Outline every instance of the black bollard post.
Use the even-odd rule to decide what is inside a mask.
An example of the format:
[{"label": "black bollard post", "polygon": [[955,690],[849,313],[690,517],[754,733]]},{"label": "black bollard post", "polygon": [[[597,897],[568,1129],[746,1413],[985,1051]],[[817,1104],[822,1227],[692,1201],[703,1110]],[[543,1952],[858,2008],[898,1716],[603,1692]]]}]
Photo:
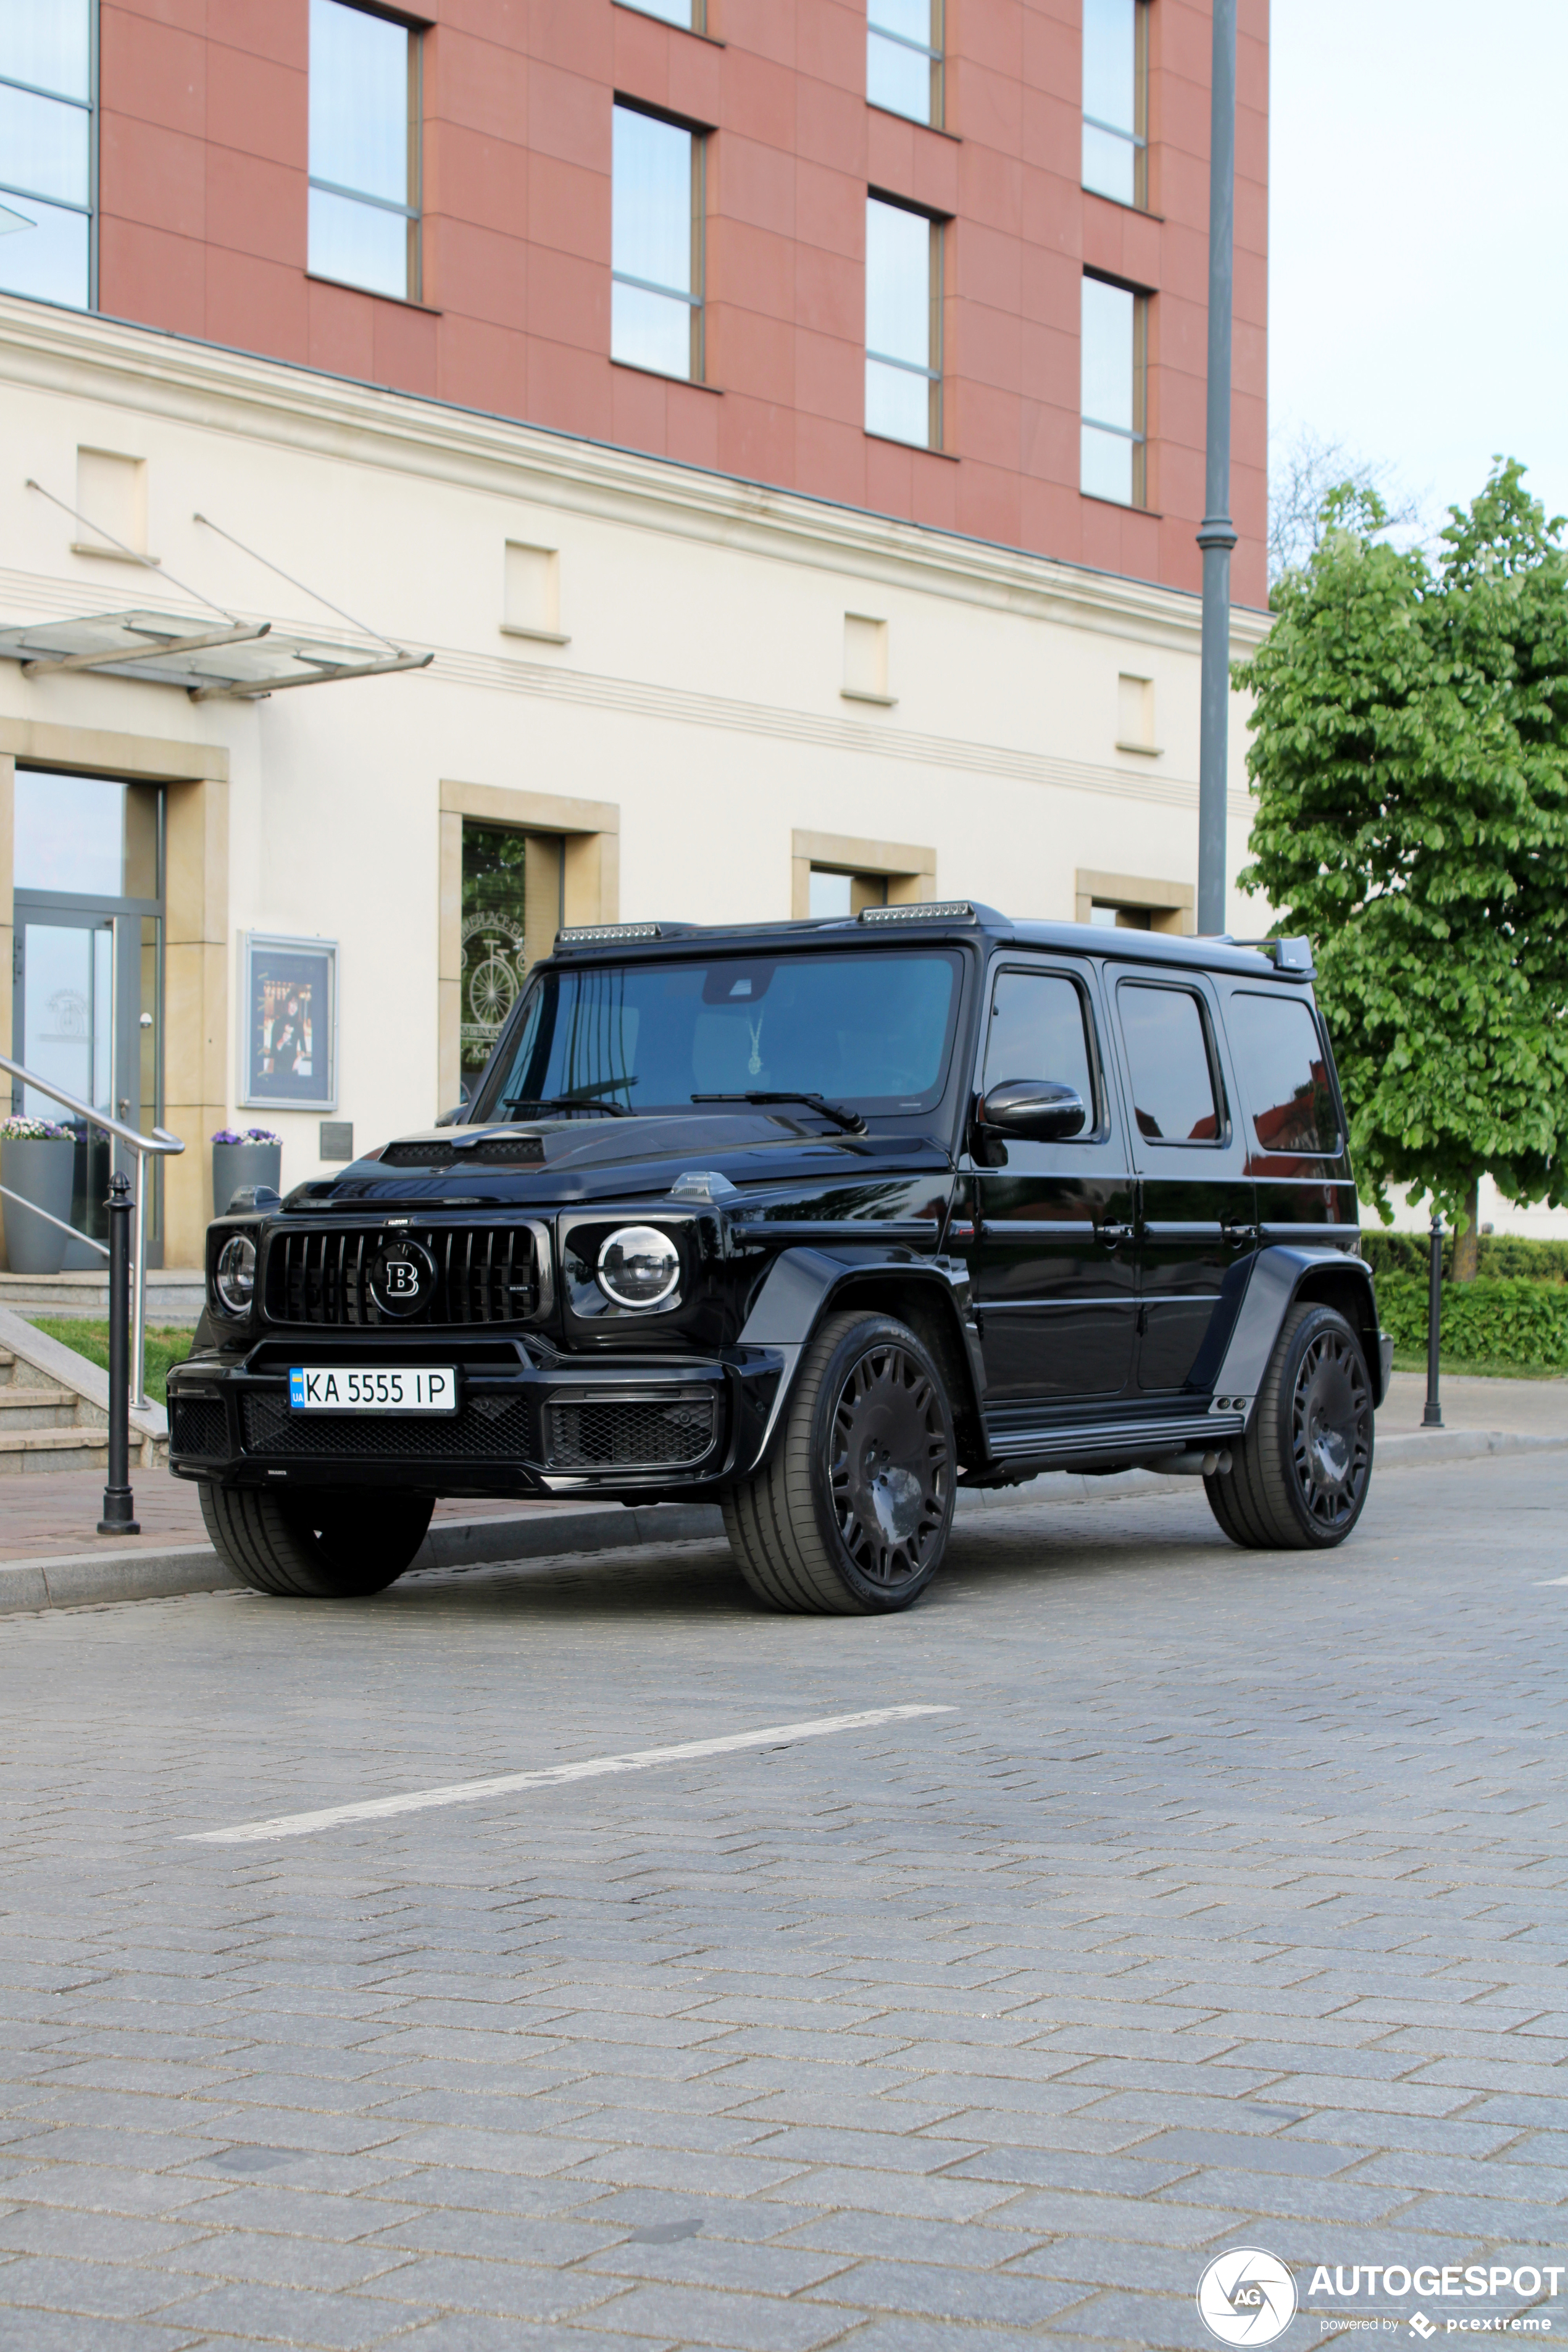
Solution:
[{"label": "black bollard post", "polygon": [[103,1514],[96,1530],[101,1535],[123,1536],[140,1533],[129,1476],[130,1307],[130,1227],[133,1207],[131,1184],[123,1174],[116,1172],[111,1179],[107,1206],[110,1230],[110,1382],[107,1486],[104,1491]]},{"label": "black bollard post", "polygon": [[1431,1220],[1429,1248],[1429,1288],[1427,1356],[1427,1391],[1423,1418],[1423,1427],[1441,1428],[1443,1423],[1439,1395],[1440,1332],[1443,1227],[1440,1215],[1435,1213]]}]

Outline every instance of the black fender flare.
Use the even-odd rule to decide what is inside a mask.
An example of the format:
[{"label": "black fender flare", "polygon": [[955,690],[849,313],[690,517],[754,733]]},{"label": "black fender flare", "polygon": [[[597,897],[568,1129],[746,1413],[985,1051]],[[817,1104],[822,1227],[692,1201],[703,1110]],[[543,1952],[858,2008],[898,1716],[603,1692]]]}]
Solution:
[{"label": "black fender flare", "polygon": [[1260,1248],[1249,1262],[1244,1291],[1221,1346],[1224,1349],[1211,1381],[1201,1359],[1191,1383],[1211,1389],[1215,1402],[1238,1400],[1249,1423],[1258,1391],[1287,1314],[1299,1298],[1320,1301],[1342,1312],[1362,1341],[1376,1405],[1386,1394],[1392,1349],[1381,1333],[1373,1277],[1363,1259],[1331,1246],[1270,1243]]},{"label": "black fender flare", "polygon": [[878,1290],[918,1284],[929,1297],[934,1318],[931,1328],[948,1342],[935,1350],[951,1384],[962,1383],[962,1392],[948,1399],[956,1422],[971,1421],[977,1431],[984,1382],[979,1339],[973,1317],[969,1268],[962,1258],[923,1255],[897,1246],[847,1242],[793,1246],[780,1253],[763,1281],[739,1339],[740,1346],[766,1348],[784,1356],[784,1367],[761,1444],[748,1470],[760,1467],[775,1442],[804,1350],[824,1315],[847,1298],[870,1306]]}]

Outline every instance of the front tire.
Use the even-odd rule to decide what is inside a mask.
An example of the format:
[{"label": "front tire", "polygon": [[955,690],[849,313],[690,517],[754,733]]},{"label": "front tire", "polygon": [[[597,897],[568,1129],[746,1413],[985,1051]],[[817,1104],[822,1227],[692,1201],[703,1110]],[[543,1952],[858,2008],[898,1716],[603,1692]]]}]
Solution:
[{"label": "front tire", "polygon": [[199,1490],[204,1520],[217,1555],[245,1584],[260,1592],[280,1597],[362,1598],[384,1591],[410,1566],[424,1539],[434,1510],[433,1497],[398,1492],[325,1488],[286,1495],[249,1488],[225,1488],[203,1481]]},{"label": "front tire", "polygon": [[1250,1428],[1234,1450],[1231,1474],[1204,1479],[1214,1517],[1227,1536],[1244,1549],[1329,1549],[1344,1541],[1359,1519],[1369,1490],[1373,1448],[1373,1408],[1371,1384],[1359,1339],[1348,1321],[1332,1307],[1300,1302],[1287,1313],[1259,1393]]},{"label": "front tire", "polygon": [[805,1351],[770,1462],[723,1497],[724,1522],[731,1547],[753,1592],[770,1607],[784,1612],[848,1615],[892,1612],[910,1606],[936,1575],[947,1549],[954,1503],[955,1444],[951,1412],[937,1368],[913,1331],[895,1318],[850,1311],[826,1318]]}]

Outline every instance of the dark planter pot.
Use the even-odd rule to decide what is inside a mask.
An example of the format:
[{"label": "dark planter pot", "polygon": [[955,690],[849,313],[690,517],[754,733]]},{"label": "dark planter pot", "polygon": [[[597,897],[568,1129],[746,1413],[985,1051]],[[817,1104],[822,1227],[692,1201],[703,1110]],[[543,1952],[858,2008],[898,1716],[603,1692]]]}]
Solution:
[{"label": "dark planter pot", "polygon": [[[9,1196],[16,1196],[58,1218],[69,1221],[76,1149],[70,1140],[31,1140],[8,1138],[0,1142],[0,1179]],[[6,1252],[10,1272],[22,1276],[53,1276],[61,1272],[69,1243],[68,1234],[41,1216],[36,1216],[15,1197],[4,1200]]]},{"label": "dark planter pot", "polygon": [[213,1198],[216,1215],[225,1215],[237,1190],[263,1184],[280,1193],[281,1144],[213,1144]]}]

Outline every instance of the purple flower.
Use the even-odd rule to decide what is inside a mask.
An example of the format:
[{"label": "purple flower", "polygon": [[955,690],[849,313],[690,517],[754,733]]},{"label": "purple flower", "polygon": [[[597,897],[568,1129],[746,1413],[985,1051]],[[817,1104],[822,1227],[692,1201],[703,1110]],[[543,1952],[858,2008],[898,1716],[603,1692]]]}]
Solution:
[{"label": "purple flower", "polygon": [[45,1119],[23,1116],[11,1116],[0,1121],[0,1140],[77,1141],[74,1129]]}]

